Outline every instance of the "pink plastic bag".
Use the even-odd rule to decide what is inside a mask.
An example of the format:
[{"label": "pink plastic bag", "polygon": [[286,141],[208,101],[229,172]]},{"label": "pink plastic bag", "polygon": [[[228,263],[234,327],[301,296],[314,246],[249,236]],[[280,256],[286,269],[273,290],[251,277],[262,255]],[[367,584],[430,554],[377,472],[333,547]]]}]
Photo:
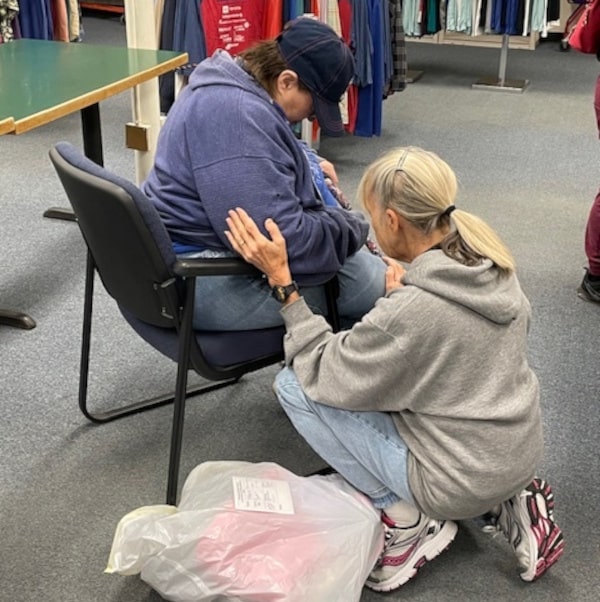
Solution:
[{"label": "pink plastic bag", "polygon": [[382,550],[383,534],[378,514],[367,499],[337,475],[300,477],[273,463],[207,462],[195,468],[185,482],[179,507],[159,506],[139,509],[124,517],[117,528],[107,571],[128,574],[142,573],[140,577],[167,599],[178,602],[209,601],[223,599],[245,602],[329,602],[333,600],[358,601],[366,578]]}]

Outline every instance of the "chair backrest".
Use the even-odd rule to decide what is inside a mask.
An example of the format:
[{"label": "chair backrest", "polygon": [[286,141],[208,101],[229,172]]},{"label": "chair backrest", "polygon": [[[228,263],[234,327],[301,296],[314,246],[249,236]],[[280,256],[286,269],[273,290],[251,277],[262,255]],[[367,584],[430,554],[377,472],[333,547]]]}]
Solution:
[{"label": "chair backrest", "polygon": [[61,141],[50,152],[50,157],[64,188],[101,279],[107,291],[121,307],[146,323],[164,327],[176,327],[178,322],[177,309],[181,304],[175,278],[171,268],[176,259],[169,236],[154,206],[137,186],[91,161],[72,145]]}]

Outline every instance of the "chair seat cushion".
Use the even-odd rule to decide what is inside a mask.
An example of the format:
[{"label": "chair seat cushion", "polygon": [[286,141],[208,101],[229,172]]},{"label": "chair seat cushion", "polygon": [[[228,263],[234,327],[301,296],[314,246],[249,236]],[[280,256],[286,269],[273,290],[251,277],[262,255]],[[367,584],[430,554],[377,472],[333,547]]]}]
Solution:
[{"label": "chair seat cushion", "polygon": [[[208,363],[217,367],[226,367],[276,354],[283,354],[283,337],[286,329],[282,326],[265,329],[240,331],[194,331],[197,345]],[[154,326],[140,320],[123,308],[118,307],[127,321],[138,334],[153,347],[177,363],[179,347],[179,336],[174,329],[164,328]]]}]

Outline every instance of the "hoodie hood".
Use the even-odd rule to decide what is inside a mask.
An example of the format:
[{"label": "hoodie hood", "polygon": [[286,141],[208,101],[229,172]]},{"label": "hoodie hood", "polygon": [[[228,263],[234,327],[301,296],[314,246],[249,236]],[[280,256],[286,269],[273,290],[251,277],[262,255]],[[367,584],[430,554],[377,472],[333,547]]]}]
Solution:
[{"label": "hoodie hood", "polygon": [[403,280],[405,286],[414,286],[464,307],[497,324],[507,324],[516,318],[522,305],[526,301],[515,274],[501,277],[499,271],[489,259],[476,266],[466,266],[447,256],[440,250],[433,250],[424,253],[415,259],[408,268]]}]

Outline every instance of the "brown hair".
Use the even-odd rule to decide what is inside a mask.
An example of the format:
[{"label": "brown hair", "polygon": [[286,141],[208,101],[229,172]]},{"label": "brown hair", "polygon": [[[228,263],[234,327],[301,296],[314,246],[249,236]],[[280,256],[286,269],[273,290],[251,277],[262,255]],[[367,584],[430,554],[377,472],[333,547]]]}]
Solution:
[{"label": "brown hair", "polygon": [[[273,96],[275,92],[275,84],[278,77],[283,71],[289,68],[283,57],[275,40],[265,40],[257,43],[251,47],[239,53],[239,57],[244,61],[244,67],[269,94]],[[300,89],[308,91],[308,88],[299,80]]]}]

